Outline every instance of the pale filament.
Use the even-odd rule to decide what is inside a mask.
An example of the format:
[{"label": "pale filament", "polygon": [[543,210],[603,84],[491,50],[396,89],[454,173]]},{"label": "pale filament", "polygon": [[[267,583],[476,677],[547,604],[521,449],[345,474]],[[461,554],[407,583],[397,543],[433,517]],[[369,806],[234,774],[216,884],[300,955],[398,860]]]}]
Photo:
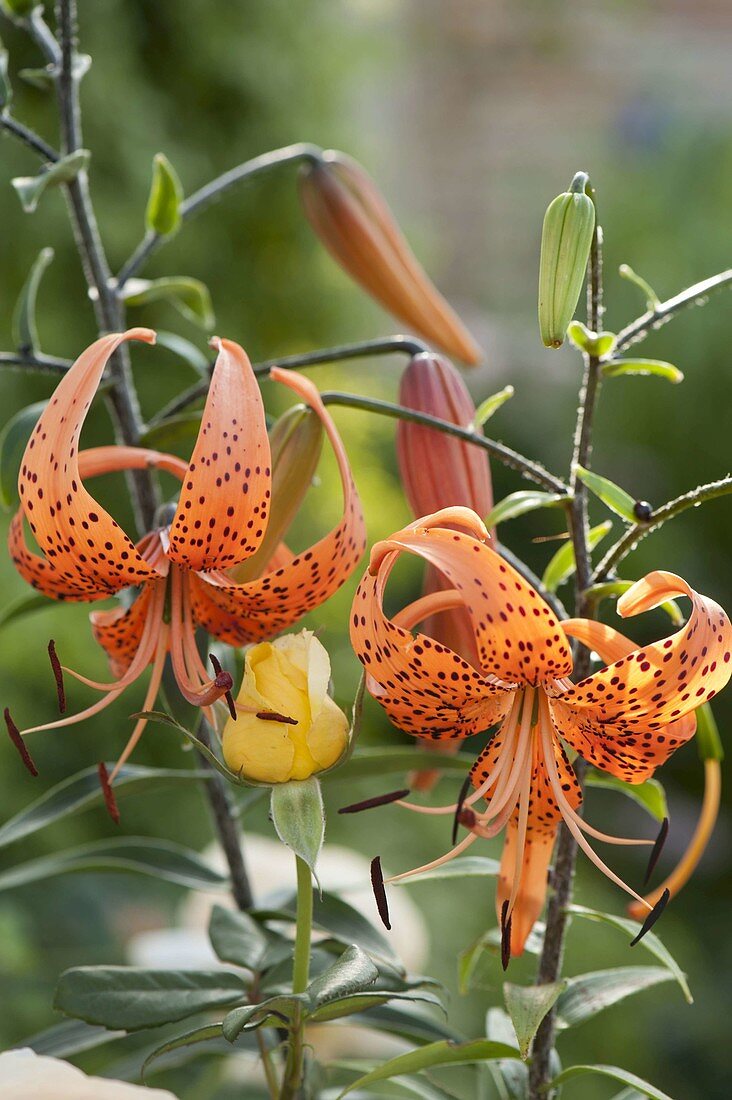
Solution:
[{"label": "pale filament", "polygon": [[[512,911],[517,897],[521,882],[527,831],[532,772],[530,767],[525,770],[522,779],[518,802],[518,827],[513,879],[507,912],[509,915]],[[533,751],[533,745],[530,745],[529,752]]]},{"label": "pale filament", "polygon": [[[164,669],[167,654],[168,626],[163,623],[160,631],[150,680],[142,708],[143,711],[149,711],[153,706],[157,697]],[[146,717],[140,717],[109,778],[109,782],[112,783],[138,743],[149,721]]]},{"label": "pale filament", "polygon": [[189,634],[195,646],[191,623],[186,627],[183,610],[183,595],[184,579],[179,568],[174,568],[171,572],[171,615],[170,646],[171,660],[175,677],[181,694],[189,702],[198,707],[207,707],[225,693],[211,678],[203,685],[189,671],[186,656],[190,657],[190,645],[185,649],[185,642]]}]

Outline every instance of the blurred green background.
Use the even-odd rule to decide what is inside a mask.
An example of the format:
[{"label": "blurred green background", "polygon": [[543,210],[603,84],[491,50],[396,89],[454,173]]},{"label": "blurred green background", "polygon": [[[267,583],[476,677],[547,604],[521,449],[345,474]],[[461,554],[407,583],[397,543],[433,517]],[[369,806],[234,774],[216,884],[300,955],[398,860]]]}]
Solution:
[{"label": "blurred green background", "polygon": [[[468,378],[477,398],[512,382],[517,394],[490,425],[492,432],[561,473],[567,469],[581,363],[577,354],[543,350],[535,322],[535,285],[542,210],[580,168],[591,172],[606,236],[606,327],[617,329],[645,308],[640,294],[616,275],[619,263],[628,262],[664,296],[729,265],[732,197],[731,9],[712,0],[586,6],[557,0],[346,0],[177,1],[81,0],[82,47],[94,60],[83,86],[84,142],[92,151],[92,194],[113,267],[118,267],[140,238],[153,153],[163,151],[175,165],[188,192],[251,155],[301,139],[341,148],[358,157],[378,179],[420,256],[487,349],[486,364]],[[255,359],[398,331],[392,321],[359,294],[317,244],[300,211],[291,167],[245,185],[197,218],[153,260],[146,274],[193,274],[211,287],[219,332],[240,341]],[[662,985],[560,1037],[563,1061],[620,1063],[681,1100],[724,1100],[732,1091],[728,1028],[732,1008],[728,807],[698,874],[665,915],[661,933],[689,976],[696,1002],[690,1009],[673,985]],[[621,379],[605,385],[597,425],[595,466],[637,496],[656,504],[729,470],[732,381],[729,366],[730,299],[722,293],[703,309],[690,310],[647,341],[642,354],[670,359],[687,374],[681,388],[650,379]],[[0,976],[6,1009],[0,1018],[0,1047],[11,1045],[53,1022],[52,992],[58,973],[70,964],[125,961],[125,944],[135,932],[169,925],[183,892],[145,878],[83,875],[0,895]],[[45,352],[73,357],[96,336],[60,193],[47,194],[33,218],[22,213],[8,180],[36,171],[32,156],[6,136],[1,143],[0,349],[9,349],[12,307],[34,257],[47,244],[57,251],[40,293],[40,331]],[[42,722],[55,713],[55,692],[44,654],[48,637],[55,637],[65,664],[104,678],[104,661],[91,642],[84,607],[50,607],[1,634],[0,696],[21,723]],[[456,989],[456,954],[494,921],[492,887],[467,879],[459,892],[432,884],[412,888],[429,927],[433,953],[424,966],[453,989],[451,1021],[472,1036],[482,1033],[485,1008],[500,1001],[501,974],[496,959],[485,969],[485,989],[461,998]],[[1,749],[0,816],[4,821],[60,779],[122,748],[140,690],[94,721],[33,739],[40,779],[24,775],[10,746]],[[645,541],[625,567],[630,578],[657,566],[675,571],[730,609],[730,503],[722,499],[688,514]],[[355,412],[338,412],[374,540],[409,518],[395,470],[392,425]],[[388,810],[367,820],[329,817],[328,836],[400,870],[434,857],[445,845],[444,828]],[[212,836],[203,798],[194,788],[124,803],[122,832],[166,837],[202,849]],[[670,868],[694,827],[702,774],[692,743],[664,769],[673,826],[662,866]],[[0,32],[11,56],[18,116],[55,141],[53,103],[15,75],[41,62],[24,36],[3,20]],[[347,612],[355,580],[314,617],[332,654],[337,698],[346,706],[352,698],[358,670],[347,645]],[[567,974],[641,962],[609,928],[579,923],[569,934]],[[169,351],[133,352],[143,409],[149,415],[195,378]],[[106,816],[88,812],[1,856],[5,865],[114,833]],[[317,370],[322,385],[394,397],[401,362],[379,360]],[[558,515],[515,521],[502,532],[509,546],[539,570],[556,547],[531,540],[557,530]],[[297,534],[304,544],[336,520],[339,500],[328,464]],[[51,393],[52,379],[5,370],[1,377],[3,417]],[[587,798],[594,820],[624,831],[647,827],[639,811],[603,791]],[[577,900],[622,914],[625,900],[591,868],[579,868]],[[182,758],[175,736],[151,728],[135,761],[176,766]],[[166,305],[136,311],[133,320],[178,332],[206,347],[203,335]],[[367,744],[400,740],[370,704],[363,734]],[[107,479],[101,492],[130,530],[131,516],[122,481]],[[189,1073],[158,1078],[189,1099],[211,1094]],[[3,604],[25,591],[5,556],[0,561]],[[586,1077],[566,1094],[593,1100],[613,1090]],[[109,440],[109,424],[102,410],[87,424],[86,441]],[[496,498],[523,486],[512,473],[494,469]],[[667,627],[651,615],[633,626],[639,641]],[[731,722],[732,694],[715,705],[723,737]],[[418,570],[403,573],[399,600],[418,592]],[[642,868],[621,853],[613,863],[636,883]],[[246,818],[249,830],[269,833],[261,804]],[[533,958],[512,964],[511,980],[529,979]],[[344,800],[343,786],[326,792],[333,809]],[[72,702],[86,705],[84,688],[72,688]],[[383,789],[362,782],[353,798]],[[101,1053],[83,1063],[103,1067]]]}]

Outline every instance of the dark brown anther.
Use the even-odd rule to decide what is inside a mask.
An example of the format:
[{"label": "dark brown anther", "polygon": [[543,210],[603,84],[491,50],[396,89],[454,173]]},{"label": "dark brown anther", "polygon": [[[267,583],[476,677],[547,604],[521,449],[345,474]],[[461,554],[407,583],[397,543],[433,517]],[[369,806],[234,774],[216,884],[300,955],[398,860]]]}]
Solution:
[{"label": "dark brown anther", "polygon": [[646,872],[643,882],[643,886],[646,886],[654,870],[663,849],[669,830],[669,822],[668,818],[664,818],[657,837],[650,855]]},{"label": "dark brown anther", "polygon": [[231,690],[233,686],[233,679],[229,673],[222,670],[222,667],[218,659],[214,654],[210,654],[209,657],[215,673],[215,683],[218,688],[222,689],[232,719],[236,721],[238,717],[235,704]]},{"label": "dark brown anther", "polygon": [[463,811],[463,804],[470,788],[471,784],[471,778],[469,774],[462,784],[458,798],[452,828],[451,840],[453,847],[457,839],[458,826],[462,823],[461,818]]},{"label": "dark brown anther", "polygon": [[50,640],[48,644],[48,653],[52,669],[56,684],[59,712],[63,714],[66,709],[66,700],[63,673],[62,667],[57,655],[54,640]]},{"label": "dark brown anther", "polygon": [[379,915],[383,923],[387,930],[391,930],[391,926],[389,915],[388,903],[385,889],[380,857],[376,855],[371,863],[371,879],[373,891]]},{"label": "dark brown anther", "polygon": [[665,889],[661,896],[647,916],[635,938],[631,941],[630,946],[634,948],[640,941],[653,926],[660,917],[666,906],[670,898],[670,889]]},{"label": "dark brown anther", "polygon": [[395,802],[409,795],[410,789],[402,789],[378,796],[356,803],[339,808],[338,814],[350,814],[355,813],[385,805]]},{"label": "dark brown anther", "polygon": [[256,713],[256,717],[263,720],[277,722],[283,724],[294,725],[298,725],[298,720],[278,712],[264,710]]},{"label": "dark brown anther", "polygon": [[512,916],[508,915],[509,900],[504,900],[501,911],[501,962],[503,970],[507,971],[511,956],[511,938]]},{"label": "dark brown anther", "polygon": [[98,764],[98,773],[101,787],[106,807],[109,815],[115,824],[119,825],[120,821],[120,813],[111,785],[107,769],[103,761]]},{"label": "dark brown anther", "polygon": [[10,739],[16,748],[20,756],[23,763],[32,776],[37,777],[39,773],[22,737],[15,724],[11,716],[8,708],[4,708],[4,716]]}]

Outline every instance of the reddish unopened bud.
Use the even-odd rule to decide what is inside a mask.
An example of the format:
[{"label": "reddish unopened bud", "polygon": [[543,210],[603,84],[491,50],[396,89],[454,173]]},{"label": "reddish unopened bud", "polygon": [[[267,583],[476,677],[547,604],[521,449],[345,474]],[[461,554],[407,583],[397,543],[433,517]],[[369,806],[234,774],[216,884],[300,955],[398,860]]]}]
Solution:
[{"label": "reddish unopened bud", "polygon": [[[493,506],[492,483],[487,452],[474,445],[435,429],[406,421],[399,421],[396,440],[398,463],[404,490],[415,518],[455,505],[471,508],[481,516],[487,515]],[[440,355],[420,354],[411,360],[402,377],[399,396],[401,405],[441,418],[466,429],[473,423],[476,408],[462,377],[450,361]],[[467,610],[455,608],[427,618],[420,629],[478,667],[478,656],[474,633]],[[439,777],[439,770],[429,769],[410,774],[408,782],[417,790],[430,790]],[[424,592],[428,594],[452,588],[450,584],[438,570],[428,566],[425,576]],[[452,755],[460,749],[457,740],[431,743],[430,750]]]},{"label": "reddish unopened bud", "polygon": [[392,314],[410,326],[413,331],[468,364],[476,364],[481,358],[480,349],[457,315],[434,286],[412,252],[384,199],[369,176],[357,162],[341,153],[328,150],[319,161],[308,164],[300,175],[300,193],[306,215],[318,237],[345,271]]}]

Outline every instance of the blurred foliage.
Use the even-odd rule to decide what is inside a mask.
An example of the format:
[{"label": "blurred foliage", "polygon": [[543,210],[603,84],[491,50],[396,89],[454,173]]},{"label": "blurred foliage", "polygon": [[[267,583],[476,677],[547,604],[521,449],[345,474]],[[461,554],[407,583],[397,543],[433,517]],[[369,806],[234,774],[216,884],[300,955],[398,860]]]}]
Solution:
[{"label": "blurred foliage", "polygon": [[[411,210],[412,193],[425,197],[402,160],[389,115],[389,98],[412,51],[415,61],[451,53],[425,22],[410,40],[409,23],[378,4],[367,19],[363,5],[322,0],[249,0],[244,4],[110,0],[103,7],[82,3],[82,49],[95,59],[82,88],[85,145],[93,150],[92,191],[113,267],[118,267],[141,237],[153,155],[165,152],[189,193],[218,173],[264,150],[303,139],[344,148],[399,182],[406,199],[396,209],[421,254],[424,240],[451,256],[435,225]],[[659,39],[655,61],[667,80],[649,96],[640,84],[599,121],[554,118],[523,156],[531,165],[511,199],[510,255],[459,275],[474,285],[474,314],[508,310],[503,361],[474,377],[479,399],[510,380],[517,393],[488,429],[560,472],[568,465],[580,364],[576,351],[544,352],[536,331],[534,291],[542,210],[578,167],[590,169],[606,234],[607,328],[616,330],[645,307],[640,293],[615,273],[627,261],[664,296],[729,265],[728,214],[732,198],[732,131],[728,117],[685,102],[668,70]],[[211,288],[219,331],[242,342],[254,359],[392,331],[390,322],[354,290],[317,245],[298,208],[291,167],[231,192],[163,247],[144,275],[194,275]],[[620,1062],[681,1100],[724,1100],[732,1089],[726,1036],[732,944],[724,935],[732,891],[724,863],[730,827],[728,809],[703,868],[663,918],[663,937],[689,975],[697,1003],[690,1009],[669,989],[658,989],[561,1037],[562,1060]],[[728,470],[732,378],[728,364],[730,299],[721,294],[704,309],[692,310],[649,339],[642,352],[679,365],[687,380],[676,388],[653,378],[607,381],[596,428],[595,468],[654,505]],[[50,997],[58,973],[70,964],[123,961],[125,943],[136,931],[167,925],[182,897],[179,889],[129,876],[87,876],[60,879],[0,897],[0,977],[10,1011],[0,1019],[0,1047],[53,1023]],[[6,247],[0,272],[0,347],[9,349],[12,305],[41,246],[57,252],[40,291],[40,335],[45,352],[73,356],[96,335],[60,193],[48,193],[34,217],[23,214],[8,179],[35,171],[32,155],[4,137],[0,205]],[[84,606],[48,607],[0,636],[2,701],[22,721],[42,721],[55,713],[55,687],[45,657],[46,639],[54,636],[65,664],[104,677],[104,661],[90,641]],[[501,975],[495,958],[485,966],[484,990],[458,997],[455,956],[493,922],[493,885],[468,880],[460,895],[433,882],[412,889],[429,923],[433,951],[428,970],[453,988],[452,1023],[476,1035],[487,1004],[500,1002]],[[680,573],[728,607],[732,606],[729,501],[721,500],[686,515],[643,543],[626,568],[627,577],[660,566]],[[25,776],[7,745],[0,780],[3,821],[53,783],[122,746],[137,699],[130,693],[96,721],[32,739],[42,777]],[[403,523],[408,514],[395,473],[392,423],[338,410],[374,539]],[[351,845],[397,869],[429,859],[448,844],[443,821],[425,819],[393,845],[400,812],[391,806],[368,820],[329,816],[328,840]],[[166,837],[202,848],[211,830],[201,793],[187,790],[125,802],[122,832]],[[673,816],[665,867],[679,853],[694,823],[702,773],[691,744],[663,770]],[[354,580],[312,619],[331,652],[338,701],[352,699],[357,671],[345,627]],[[49,98],[18,80],[18,69],[38,66],[37,54],[17,29],[3,25],[19,116],[52,138],[55,112]],[[168,350],[134,352],[140,396],[149,415],[194,378]],[[614,932],[579,924],[570,932],[567,973],[636,961]],[[317,368],[318,383],[392,397],[398,361]],[[514,520],[504,534],[510,546],[541,572],[557,546],[530,541],[558,530],[562,513],[541,512]],[[23,859],[113,833],[104,814],[90,811],[24,844]],[[333,464],[327,459],[295,536],[301,543],[326,529],[339,513]],[[531,95],[579,55],[577,41],[542,36],[540,17],[529,46],[543,62]],[[1,377],[4,416],[51,393],[51,379],[7,371]],[[641,812],[603,790],[588,796],[595,822],[645,828]],[[148,731],[135,759],[175,767],[182,749],[174,734],[157,727]],[[578,901],[622,913],[624,900],[590,868],[578,875]],[[135,311],[134,320],[174,330],[204,346],[196,329],[163,304]],[[158,1078],[191,1100],[215,1084],[187,1071]],[[129,529],[132,520],[122,481],[105,478],[100,491]],[[369,741],[401,739],[369,702],[364,737]],[[353,790],[326,789],[329,808],[379,791],[364,780]],[[0,576],[4,603],[25,590],[3,555]],[[397,578],[394,599],[417,593],[420,571],[410,565]],[[629,629],[639,641],[668,628],[654,613]],[[525,486],[503,469],[494,469],[496,499]],[[87,443],[107,441],[109,423],[101,410],[88,424]],[[514,184],[498,162],[492,179],[475,179],[470,186],[505,190]],[[556,178],[539,167],[556,163],[556,138],[580,163],[564,163]],[[715,706],[723,737],[732,717],[732,691]],[[512,963],[511,980],[529,980],[535,961],[529,957]],[[251,829],[269,832],[265,809],[258,805],[246,817]],[[620,854],[615,865],[634,881],[641,875],[633,856]],[[607,1086],[587,1079],[581,1087],[585,1100],[608,1095]],[[536,3],[517,4],[517,24],[539,12]],[[102,1050],[81,1059],[89,1070],[108,1064]],[[86,689],[74,684],[70,702],[85,705]],[[273,412],[288,403],[265,387]],[[439,283],[450,294],[449,270]]]}]

